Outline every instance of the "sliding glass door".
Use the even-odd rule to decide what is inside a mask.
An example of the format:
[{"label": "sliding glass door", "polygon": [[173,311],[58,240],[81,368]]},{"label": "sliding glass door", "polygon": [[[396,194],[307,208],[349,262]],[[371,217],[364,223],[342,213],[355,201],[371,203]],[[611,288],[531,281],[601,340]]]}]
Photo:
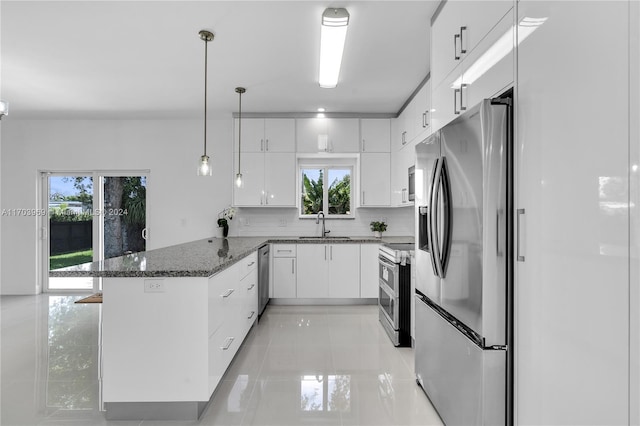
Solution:
[{"label": "sliding glass door", "polygon": [[42,184],[41,210],[49,214],[41,220],[41,250],[43,261],[42,281],[44,291],[64,291],[79,290],[96,291],[100,289],[100,280],[92,278],[49,278],[49,270],[75,266],[88,262],[97,261],[145,250],[147,234],[146,223],[146,206],[147,172],[101,172],[81,172],[80,173],[48,172],[42,173]]}]

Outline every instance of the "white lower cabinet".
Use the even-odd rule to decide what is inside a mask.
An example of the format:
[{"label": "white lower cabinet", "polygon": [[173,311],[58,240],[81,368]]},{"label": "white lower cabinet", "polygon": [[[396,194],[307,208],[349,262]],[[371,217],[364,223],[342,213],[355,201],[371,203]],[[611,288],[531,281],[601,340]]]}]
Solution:
[{"label": "white lower cabinet", "polygon": [[257,267],[257,254],[253,253],[218,274],[208,279],[208,288],[209,297],[208,306],[209,330],[209,393],[213,392],[219,383],[223,375],[257,317],[258,302],[257,285],[258,274]]},{"label": "white lower cabinet", "polygon": [[360,251],[360,298],[378,298],[379,280],[378,264],[379,250],[379,244],[362,244]]},{"label": "white lower cabinet", "polygon": [[296,265],[297,261],[296,256],[296,245],[292,244],[278,244],[271,247],[272,259],[272,275],[271,279],[272,285],[271,297],[276,298],[296,298]]},{"label": "white lower cabinet", "polygon": [[297,279],[297,298],[360,298],[360,244],[302,244],[297,247],[298,272]]}]

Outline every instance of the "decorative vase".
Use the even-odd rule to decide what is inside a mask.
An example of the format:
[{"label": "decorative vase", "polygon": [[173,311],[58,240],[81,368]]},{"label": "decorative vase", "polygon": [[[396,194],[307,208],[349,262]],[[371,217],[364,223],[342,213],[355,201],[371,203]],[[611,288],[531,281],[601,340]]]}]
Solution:
[{"label": "decorative vase", "polygon": [[223,238],[226,238],[228,236],[229,230],[229,226],[226,224],[222,226],[223,232]]},{"label": "decorative vase", "polygon": [[381,238],[381,232],[379,231],[374,231],[373,234],[374,232],[374,237],[377,238]]}]

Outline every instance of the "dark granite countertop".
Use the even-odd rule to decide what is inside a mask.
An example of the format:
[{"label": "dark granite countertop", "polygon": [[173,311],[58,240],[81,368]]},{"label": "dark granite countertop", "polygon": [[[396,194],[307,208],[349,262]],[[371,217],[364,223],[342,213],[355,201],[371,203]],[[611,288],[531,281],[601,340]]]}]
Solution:
[{"label": "dark granite countertop", "polygon": [[381,239],[370,237],[326,238],[272,237],[233,237],[225,239],[217,238],[204,239],[192,242],[131,254],[102,261],[82,264],[50,271],[49,277],[209,277],[230,266],[255,251],[261,246],[268,243],[295,244],[352,244],[396,242],[411,242],[414,237],[385,237]]}]

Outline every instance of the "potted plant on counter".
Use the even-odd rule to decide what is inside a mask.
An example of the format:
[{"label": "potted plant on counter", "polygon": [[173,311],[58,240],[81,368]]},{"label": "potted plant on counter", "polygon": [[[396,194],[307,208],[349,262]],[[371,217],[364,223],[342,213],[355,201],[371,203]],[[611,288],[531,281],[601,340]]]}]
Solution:
[{"label": "potted plant on counter", "polygon": [[228,237],[229,227],[228,221],[232,219],[235,214],[235,209],[232,207],[228,207],[218,214],[217,225],[222,228],[222,233],[224,238]]},{"label": "potted plant on counter", "polygon": [[370,224],[371,229],[374,233],[374,237],[379,238],[381,238],[381,233],[385,231],[386,231],[387,227],[386,223],[382,221],[372,221]]}]

